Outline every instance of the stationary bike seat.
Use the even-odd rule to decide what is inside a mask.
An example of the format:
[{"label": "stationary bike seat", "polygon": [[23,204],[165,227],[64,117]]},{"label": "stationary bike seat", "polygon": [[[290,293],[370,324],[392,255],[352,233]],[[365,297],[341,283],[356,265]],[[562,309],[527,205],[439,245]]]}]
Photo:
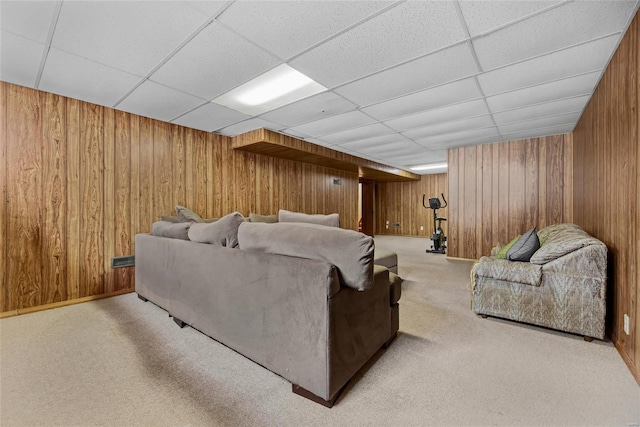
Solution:
[{"label": "stationary bike seat", "polygon": [[445,218],[437,217],[436,220],[439,221],[447,221],[447,219]]}]

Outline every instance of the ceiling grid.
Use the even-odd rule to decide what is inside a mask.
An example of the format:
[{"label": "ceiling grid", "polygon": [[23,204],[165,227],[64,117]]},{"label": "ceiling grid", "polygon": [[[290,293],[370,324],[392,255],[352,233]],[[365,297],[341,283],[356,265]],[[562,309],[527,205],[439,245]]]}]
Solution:
[{"label": "ceiling grid", "polygon": [[[638,8],[638,0],[606,1],[396,1],[268,2],[254,1],[41,2],[1,1],[0,6],[0,79],[169,122],[230,136],[263,127],[357,156],[405,169],[415,165],[445,162],[448,148],[571,132]],[[211,101],[284,63],[328,88],[323,92],[257,115],[246,114]]]}]

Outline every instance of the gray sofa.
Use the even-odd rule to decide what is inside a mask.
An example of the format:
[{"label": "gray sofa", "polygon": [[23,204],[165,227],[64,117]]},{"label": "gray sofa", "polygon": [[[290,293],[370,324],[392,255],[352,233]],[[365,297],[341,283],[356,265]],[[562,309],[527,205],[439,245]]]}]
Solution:
[{"label": "gray sofa", "polygon": [[168,311],[180,326],[189,325],[290,381],[294,392],[330,407],[353,376],[379,349],[391,343],[398,331],[400,279],[394,276],[392,281],[386,268],[373,265],[373,242],[370,237],[353,231],[308,224],[286,223],[267,224],[246,222],[238,225],[237,248],[138,233],[135,238],[136,276],[136,291],[143,300],[149,300]]},{"label": "gray sofa", "polygon": [[[482,257],[472,270],[472,308],[478,314],[509,319],[582,335],[588,340],[595,338],[603,339],[605,334],[607,253],[607,247],[599,240],[589,235],[576,224],[557,224],[542,229],[538,233],[541,245],[528,262],[511,261],[494,257]],[[494,248],[493,255],[500,248]]]}]

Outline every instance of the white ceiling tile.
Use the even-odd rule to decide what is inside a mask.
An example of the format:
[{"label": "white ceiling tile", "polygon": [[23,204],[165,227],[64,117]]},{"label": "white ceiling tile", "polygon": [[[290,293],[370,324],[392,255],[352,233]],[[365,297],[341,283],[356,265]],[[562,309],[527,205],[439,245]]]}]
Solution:
[{"label": "white ceiling tile", "polygon": [[415,160],[416,164],[417,163],[421,162],[423,157],[427,155],[431,156],[431,152],[423,147],[416,145],[412,147],[400,148],[385,153],[384,158],[393,161]]},{"label": "white ceiling tile", "polygon": [[49,52],[38,89],[93,103],[106,106],[112,106],[139,81],[140,77],[118,70],[103,65],[56,49],[52,47]]},{"label": "white ceiling tile", "polygon": [[150,81],[145,81],[122,101],[116,108],[121,110],[164,121],[170,121],[174,118],[206,102],[205,100],[186,94]]},{"label": "white ceiling tile", "polygon": [[368,105],[411,93],[465,77],[475,75],[478,70],[468,45],[464,43],[426,56],[335,89],[335,92],[340,94],[360,105]]},{"label": "white ceiling tile", "polygon": [[279,124],[271,122],[258,118],[253,118],[215,131],[224,135],[233,136],[261,128],[264,128],[272,130],[277,130],[283,127]]},{"label": "white ceiling tile", "polygon": [[365,147],[361,147],[358,151],[371,155],[382,157],[386,157],[401,152],[410,152],[411,150],[422,149],[419,145],[414,142],[407,139],[389,142],[375,146]]},{"label": "white ceiling tile", "polygon": [[484,70],[488,70],[540,55],[592,39],[619,31],[625,24],[635,9],[635,2],[625,1],[578,1],[565,4],[475,40],[473,42],[480,63]]},{"label": "white ceiling tile", "polygon": [[226,92],[277,65],[278,61],[273,57],[254,45],[214,22],[205,29],[151,76],[152,80],[205,99],[211,99]]},{"label": "white ceiling tile", "polygon": [[40,43],[45,43],[47,38],[56,6],[56,2],[52,1],[2,1],[0,4],[0,28],[10,32]]},{"label": "white ceiling tile", "polygon": [[283,59],[289,58],[299,53],[325,39],[339,32],[391,4],[393,2],[369,1],[365,2],[323,1],[290,1],[244,2],[240,1],[232,4],[219,18],[220,22],[231,27],[236,31],[273,54]]},{"label": "white ceiling tile", "polygon": [[476,36],[491,30],[522,18],[558,3],[558,1],[460,1],[459,4],[471,36]]},{"label": "white ceiling tile", "polygon": [[291,128],[295,131],[298,131],[306,134],[319,136],[333,133],[369,124],[375,121],[373,119],[359,111],[351,111],[298,126]]},{"label": "white ceiling tile", "polygon": [[359,140],[341,144],[341,147],[358,151],[363,150],[367,152],[384,151],[389,145],[406,143],[407,144],[416,145],[414,143],[402,135],[397,133],[390,134],[384,135]]},{"label": "white ceiling tile", "polygon": [[138,75],[146,75],[205,21],[206,16],[193,8],[185,7],[178,2],[119,2],[102,1],[90,2],[68,1],[63,3],[52,42],[53,46],[86,58]]},{"label": "white ceiling tile", "polygon": [[552,116],[565,113],[574,112],[581,112],[584,108],[590,97],[591,96],[583,96],[574,98],[564,99],[526,107],[492,114],[497,125],[501,125],[513,122],[529,120],[541,117]]},{"label": "white ceiling tile", "polygon": [[272,120],[290,127],[303,123],[314,121],[348,111],[355,110],[356,105],[331,92],[325,92],[320,94],[316,95],[263,114],[260,117],[267,120]]},{"label": "white ceiling tile", "polygon": [[348,31],[293,60],[290,65],[327,87],[331,88],[336,86],[434,51],[464,39],[464,34],[453,4],[449,2],[405,2]]},{"label": "white ceiling tile", "polygon": [[452,148],[485,144],[494,143],[504,141],[500,136],[492,135],[484,136],[467,139],[456,140],[442,143],[429,144],[428,148],[434,150],[445,151]]},{"label": "white ceiling tile", "polygon": [[434,150],[430,149],[434,158],[438,159],[438,161],[442,161],[447,162],[448,160],[448,153],[446,149],[444,149]]},{"label": "white ceiling tile", "polygon": [[210,17],[214,16],[219,13],[228,2],[224,0],[217,1],[209,0],[204,1],[200,0],[198,1],[187,1],[186,3],[208,16]]},{"label": "white ceiling tile", "polygon": [[371,116],[380,120],[385,120],[398,117],[455,104],[469,100],[480,98],[482,95],[479,90],[474,78],[470,78],[458,81],[422,91],[391,100],[370,106],[362,109],[362,111]]},{"label": "white ceiling tile", "polygon": [[445,122],[421,128],[406,132],[406,134],[411,135],[412,138],[422,138],[430,136],[434,136],[444,134],[448,134],[454,132],[496,126],[490,115],[485,115],[467,119]]},{"label": "white ceiling tile", "polygon": [[455,143],[477,138],[492,138],[499,139],[500,137],[498,131],[495,127],[487,127],[489,128],[475,129],[455,132],[440,135],[421,138],[416,138],[415,142],[423,146],[430,147],[437,144],[450,143]]},{"label": "white ceiling tile", "polygon": [[380,123],[375,123],[373,124],[360,127],[323,136],[323,140],[334,144],[341,145],[345,143],[388,134],[395,133],[394,131]]},{"label": "white ceiling tile", "polygon": [[173,123],[192,128],[210,132],[250,118],[249,116],[234,110],[212,103],[208,103],[192,111],[173,121]]},{"label": "white ceiling tile", "polygon": [[2,30],[0,34],[0,80],[28,87],[34,88],[45,45],[13,34]]},{"label": "white ceiling tile", "polygon": [[589,72],[601,70],[605,67],[610,56],[619,40],[619,36],[611,36],[595,41],[567,49],[479,75],[478,79],[484,92],[487,96],[557,80]]},{"label": "white ceiling tile", "polygon": [[307,140],[307,139],[312,138],[308,135],[304,134],[303,133],[294,131],[290,129],[285,129],[287,130],[280,130],[280,132],[281,132],[294,137]]},{"label": "white ceiling tile", "polygon": [[579,76],[556,81],[494,96],[487,97],[487,101],[492,112],[497,112],[555,100],[583,95],[592,93],[600,77],[601,72],[594,72]]},{"label": "white ceiling tile", "polygon": [[487,137],[482,137],[474,138],[466,140],[457,141],[447,144],[447,149],[466,146],[471,146],[491,143],[502,142],[503,140],[501,137],[489,136]]},{"label": "white ceiling tile", "polygon": [[489,114],[489,112],[483,100],[472,101],[423,112],[399,118],[386,121],[384,123],[395,130],[402,131],[436,125],[448,121],[455,121],[464,118]]},{"label": "white ceiling tile", "polygon": [[572,124],[565,124],[567,125],[562,125],[536,129],[503,135],[504,139],[510,141],[519,139],[534,138],[553,135],[557,135],[572,132],[574,125]]},{"label": "white ceiling tile", "polygon": [[412,151],[404,153],[400,153],[397,155],[388,157],[389,161],[394,163],[399,164],[406,166],[411,166],[423,164],[434,163],[438,161],[439,156],[435,155],[433,151],[424,148],[418,147]]},{"label": "white ceiling tile", "polygon": [[567,114],[562,114],[525,121],[507,124],[498,126],[500,133],[504,135],[542,128],[563,125],[575,125],[580,117],[581,113],[571,113]]}]

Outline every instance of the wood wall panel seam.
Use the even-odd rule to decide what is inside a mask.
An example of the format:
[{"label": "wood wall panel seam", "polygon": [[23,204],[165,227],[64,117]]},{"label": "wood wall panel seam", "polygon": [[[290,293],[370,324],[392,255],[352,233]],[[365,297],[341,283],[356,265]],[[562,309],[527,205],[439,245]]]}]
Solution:
[{"label": "wood wall panel seam", "polygon": [[[640,15],[636,15],[619,45],[572,134],[573,179],[574,183],[572,214],[574,221],[609,246],[611,267],[607,303],[607,328],[616,347],[640,384],[640,309],[637,304],[640,291],[640,238],[638,228],[640,221],[640,154],[638,148],[640,139]],[[629,316],[630,330],[628,335],[624,331],[624,315]]]},{"label": "wood wall panel seam", "polygon": [[7,229],[6,208],[7,204],[6,199],[7,166],[6,153],[8,137],[7,136],[7,98],[6,93],[8,89],[8,84],[0,80],[0,235],[0,312],[9,311],[8,300],[8,286],[6,280],[6,269]]},{"label": "wood wall panel seam", "polygon": [[[343,228],[356,229],[358,221],[357,204],[358,173],[345,172],[283,159],[266,158],[252,153],[233,152],[230,138],[179,126],[7,83],[0,82],[0,102],[2,106],[0,130],[4,142],[0,148],[0,214],[2,282],[0,312],[12,313],[29,307],[83,300],[109,293],[134,289],[134,269],[110,269],[110,257],[134,252],[134,235],[139,232],[150,232],[151,224],[163,214],[174,214],[176,204],[192,201],[199,214],[210,217],[234,212],[268,214],[277,213],[279,208],[294,210],[314,210],[306,213],[340,213]],[[53,248],[47,240],[50,234],[56,236],[64,233],[66,242],[55,236]],[[6,236],[15,236],[15,244],[9,249]],[[334,176],[342,179],[342,186],[332,185]],[[57,145],[44,146],[48,138],[58,141]],[[63,273],[67,277],[60,288]],[[55,117],[49,126],[48,116]],[[287,177],[290,171],[296,178]]]},{"label": "wood wall panel seam", "polygon": [[[563,185],[571,185],[572,181],[564,178],[562,155],[570,140],[561,135],[548,137],[448,149],[448,174],[424,175],[419,185],[423,186],[420,193],[431,191],[430,196],[439,196],[440,192],[448,193],[450,206],[446,209],[437,211],[439,215],[447,218],[445,233],[448,237],[448,256],[453,257],[477,259],[490,253],[491,248],[499,242],[505,243],[534,225],[540,229],[552,223],[549,219],[564,223],[564,209],[557,199],[565,190]],[[401,209],[411,209],[411,204],[403,201],[399,204],[392,199],[395,194],[406,195],[404,188],[410,188],[414,183],[401,182],[397,183],[377,183],[377,211],[386,217],[376,220],[376,233],[428,237],[432,231],[431,211],[420,207],[421,201],[414,200],[414,213],[418,206],[429,216],[400,213]],[[538,185],[530,183],[537,175],[546,174],[552,168],[556,168],[552,175],[567,182],[550,192]],[[386,229],[384,220],[404,217],[408,219],[420,217],[421,224],[403,223],[398,230]],[[448,190],[432,187],[426,183],[437,183],[439,175],[448,181]],[[423,224],[427,227],[424,234],[411,231]],[[555,209],[551,216],[543,214],[548,209]],[[553,201],[547,201],[547,195],[557,197]],[[538,165],[542,165],[539,172],[535,170]]]}]

